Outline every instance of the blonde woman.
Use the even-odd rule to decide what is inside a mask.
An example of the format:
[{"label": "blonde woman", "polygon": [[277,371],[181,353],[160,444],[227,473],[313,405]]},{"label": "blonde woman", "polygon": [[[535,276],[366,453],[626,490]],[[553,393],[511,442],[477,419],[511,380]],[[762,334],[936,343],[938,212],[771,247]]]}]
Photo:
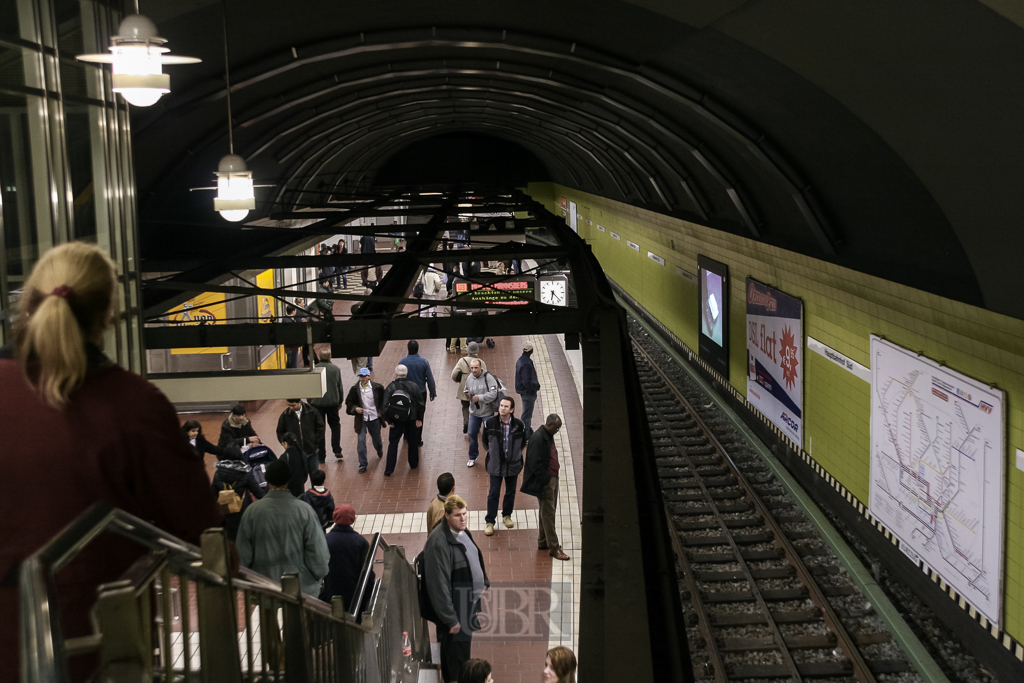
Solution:
[{"label": "blonde woman", "polygon": [[545,666],[543,673],[543,683],[575,683],[576,679],[577,660],[571,649],[564,646],[560,646],[551,649],[546,653]]},{"label": "blonde woman", "polygon": [[[0,349],[0,417],[7,474],[5,492],[0,501],[0,574],[7,577],[0,585],[0,653],[18,652],[18,564],[56,535],[95,502],[104,501],[151,522],[186,541],[198,544],[203,530],[222,522],[204,467],[181,435],[174,407],[152,384],[112,363],[99,348],[116,309],[114,264],[99,247],[73,242],[43,253],[25,284],[14,324],[13,346]],[[96,599],[96,585],[116,580],[144,550],[139,545],[106,533],[87,546],[57,578],[60,613],[66,639],[91,634],[88,612]],[[0,680],[19,680],[17,656],[0,657]]]}]

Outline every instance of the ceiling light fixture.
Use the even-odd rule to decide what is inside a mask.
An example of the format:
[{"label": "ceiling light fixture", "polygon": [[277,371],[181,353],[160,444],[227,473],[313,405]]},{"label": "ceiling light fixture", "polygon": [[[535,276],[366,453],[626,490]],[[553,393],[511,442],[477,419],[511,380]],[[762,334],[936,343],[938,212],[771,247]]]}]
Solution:
[{"label": "ceiling light fixture", "polygon": [[255,209],[255,198],[252,172],[248,170],[244,159],[234,153],[230,79],[229,66],[226,0],[222,0],[223,18],[223,32],[226,97],[228,116],[229,154],[220,160],[216,174],[218,194],[214,201],[214,209],[218,211],[225,220],[236,222],[243,220],[250,210]]},{"label": "ceiling light fixture", "polygon": [[165,94],[170,93],[170,77],[162,72],[163,64],[188,64],[201,62],[199,58],[170,55],[166,40],[158,36],[156,25],[148,18],[138,13],[138,5],[136,1],[136,14],[127,16],[120,24],[117,35],[111,38],[110,54],[90,54],[78,55],[76,59],[87,62],[112,64],[112,90],[118,93],[130,104],[141,107],[152,106]]}]

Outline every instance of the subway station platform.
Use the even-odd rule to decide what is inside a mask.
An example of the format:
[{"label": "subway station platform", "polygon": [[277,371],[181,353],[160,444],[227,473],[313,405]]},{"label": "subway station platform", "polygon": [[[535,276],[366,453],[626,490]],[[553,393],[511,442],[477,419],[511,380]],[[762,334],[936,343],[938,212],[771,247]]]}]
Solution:
[{"label": "subway station platform", "polygon": [[[370,539],[379,531],[388,543],[403,546],[410,562],[422,549],[426,540],[426,510],[436,494],[436,478],[447,471],[456,478],[456,493],[466,499],[470,512],[470,532],[483,553],[491,588],[491,618],[473,639],[473,656],[487,659],[494,668],[495,681],[536,681],[543,668],[546,650],[562,644],[578,651],[582,478],[582,409],[578,387],[579,352],[565,352],[560,335],[499,337],[493,350],[481,344],[479,357],[486,362],[488,371],[504,381],[519,404],[514,388],[515,366],[525,341],[533,341],[533,358],[542,388],[534,409],[533,428],[538,429],[550,412],[562,416],[563,428],[556,437],[561,466],[558,508],[558,535],[569,561],[557,561],[538,548],[538,499],[516,491],[514,529],[506,529],[499,518],[493,537],[483,535],[489,478],[483,465],[483,447],[476,467],[467,467],[469,437],[462,433],[462,412],[451,373],[462,353],[448,353],[441,338],[420,340],[420,355],[429,360],[437,385],[437,399],[427,403],[419,468],[410,470],[403,441],[394,475],[384,478],[384,460],[375,458],[372,444],[368,443],[368,470],[359,475],[353,419],[341,410],[342,461],[329,454],[322,468],[336,504],[351,503],[357,514],[355,529]],[[276,438],[277,419],[287,406],[283,400],[269,401],[248,416],[259,436],[278,456],[284,451]],[[387,386],[399,360],[407,354],[405,342],[388,342],[381,356],[373,360],[373,380]],[[188,415],[200,421],[207,438],[215,442],[225,414]],[[333,360],[341,370],[345,392],[356,381],[350,360]],[[207,468],[212,478],[216,457],[207,454]],[[381,435],[387,449],[387,430]],[[326,428],[330,453],[330,427]]]}]

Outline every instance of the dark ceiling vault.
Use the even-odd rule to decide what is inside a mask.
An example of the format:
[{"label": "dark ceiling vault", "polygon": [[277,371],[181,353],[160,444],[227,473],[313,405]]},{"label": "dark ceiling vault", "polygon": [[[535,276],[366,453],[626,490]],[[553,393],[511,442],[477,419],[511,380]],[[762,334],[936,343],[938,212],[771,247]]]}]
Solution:
[{"label": "dark ceiling vault", "polygon": [[[443,136],[489,137],[522,147],[560,184],[697,222],[1024,319],[1024,307],[1014,275],[1024,244],[1012,232],[1024,213],[1021,114],[1024,109],[1024,30],[974,0],[867,2],[840,9],[788,2],[444,2],[332,3],[228,0],[236,147],[260,181],[275,186],[258,191],[259,215],[323,203],[331,193],[372,185],[389,159]],[[145,8],[178,53],[201,56],[204,64],[172,71],[173,92],[152,109],[134,111],[135,152],[144,232],[167,220],[215,222],[209,197],[186,192],[188,187],[208,185],[218,160],[227,151],[220,2],[150,0]]]}]

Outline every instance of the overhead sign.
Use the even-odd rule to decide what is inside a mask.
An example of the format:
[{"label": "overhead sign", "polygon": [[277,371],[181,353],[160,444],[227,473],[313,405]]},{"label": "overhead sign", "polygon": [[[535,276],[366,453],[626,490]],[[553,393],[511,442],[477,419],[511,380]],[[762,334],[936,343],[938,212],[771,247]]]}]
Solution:
[{"label": "overhead sign", "polygon": [[467,302],[482,303],[505,306],[513,306],[526,305],[536,299],[536,277],[527,275],[520,275],[512,277],[501,276],[495,277],[478,277],[472,282],[460,279],[455,281],[453,292],[455,296],[456,307],[460,303]]},{"label": "overhead sign", "polygon": [[747,304],[747,345],[748,357],[747,400],[794,442],[802,447],[803,403],[802,391],[804,370],[802,316],[802,301],[750,278],[746,279]]}]

